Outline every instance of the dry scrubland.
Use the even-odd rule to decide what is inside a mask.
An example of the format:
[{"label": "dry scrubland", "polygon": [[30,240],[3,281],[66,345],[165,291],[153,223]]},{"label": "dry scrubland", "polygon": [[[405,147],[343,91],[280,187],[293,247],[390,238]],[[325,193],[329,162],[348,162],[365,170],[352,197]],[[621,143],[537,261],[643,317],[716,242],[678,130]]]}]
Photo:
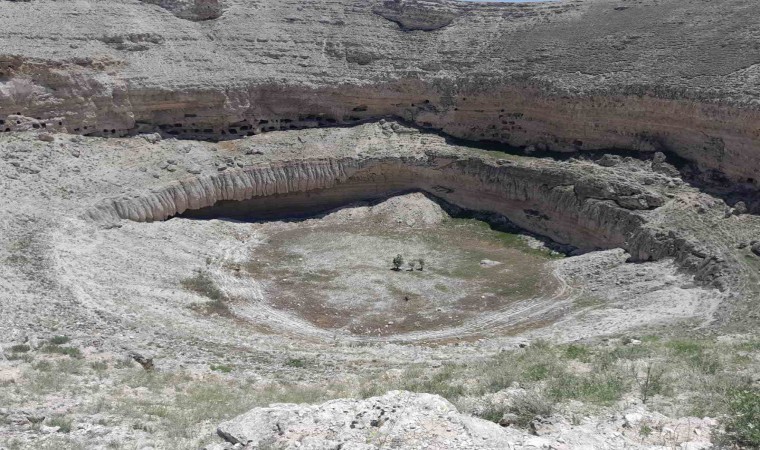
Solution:
[{"label": "dry scrubland", "polygon": [[[612,338],[596,344],[552,345],[543,341],[466,364],[450,361],[377,371],[355,370],[351,367],[330,368],[309,359],[289,358],[280,368],[283,380],[261,380],[255,366],[239,365],[233,354],[221,358],[205,370],[161,370],[148,372],[128,358],[89,352],[61,335],[34,348],[18,346],[5,350],[5,357],[13,362],[2,372],[19,371],[16,381],[0,381],[3,428],[14,433],[39,435],[35,448],[198,448],[213,441],[216,424],[255,407],[278,403],[315,403],[336,398],[366,398],[395,389],[438,394],[453,402],[462,411],[509,426],[530,428],[559,415],[572,424],[581,424],[595,417],[620,415],[626,408],[643,403],[649,412],[659,412],[671,417],[714,417],[721,425],[714,428],[714,442],[728,446],[743,445],[749,449],[760,444],[760,436],[755,424],[760,420],[758,378],[760,371],[760,341],[744,338],[662,338],[655,336]],[[680,438],[667,421],[646,416],[628,425],[626,432],[647,444],[671,446]],[[25,448],[34,442],[5,436],[0,442],[9,449]],[[340,377],[331,380],[319,379],[321,374],[336,369]],[[29,413],[6,414],[9,409]]]}]

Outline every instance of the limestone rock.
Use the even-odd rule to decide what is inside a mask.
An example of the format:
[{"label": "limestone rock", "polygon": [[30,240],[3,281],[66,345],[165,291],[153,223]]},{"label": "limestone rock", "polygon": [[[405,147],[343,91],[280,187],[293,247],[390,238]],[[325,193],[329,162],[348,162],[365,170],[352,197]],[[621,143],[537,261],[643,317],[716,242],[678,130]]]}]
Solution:
[{"label": "limestone rock", "polygon": [[230,443],[248,445],[254,448],[267,444],[281,448],[321,449],[338,447],[370,450],[382,448],[384,443],[393,443],[393,448],[406,449],[424,448],[435,449],[503,449],[511,437],[496,424],[459,413],[453,405],[439,396],[428,394],[417,394],[401,391],[392,391],[380,397],[375,397],[364,400],[335,400],[317,406],[285,404],[275,405],[265,408],[257,408],[218,426],[218,434]]}]

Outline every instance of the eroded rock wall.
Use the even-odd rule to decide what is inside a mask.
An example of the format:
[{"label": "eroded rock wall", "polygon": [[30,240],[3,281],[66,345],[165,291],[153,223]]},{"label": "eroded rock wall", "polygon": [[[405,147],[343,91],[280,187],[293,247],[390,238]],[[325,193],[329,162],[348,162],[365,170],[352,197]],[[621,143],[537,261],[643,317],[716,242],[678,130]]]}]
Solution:
[{"label": "eroded rock wall", "polygon": [[236,206],[229,201],[239,202],[239,214],[255,218],[257,212],[271,211],[274,205],[280,203],[280,196],[291,196],[284,205],[294,208],[293,214],[298,214],[301,207],[336,206],[358,200],[414,190],[421,190],[467,209],[500,213],[522,228],[587,251],[598,249],[624,248],[637,260],[641,261],[673,257],[697,274],[701,280],[721,285],[724,274],[721,262],[694,243],[673,232],[665,232],[648,226],[645,212],[663,205],[664,198],[640,185],[613,179],[599,179],[560,165],[546,166],[503,160],[494,163],[477,158],[456,158],[431,154],[426,157],[329,158],[272,163],[181,180],[137,197],[108,199],[88,211],[88,217],[104,224],[113,224],[122,219],[137,221],[159,221],[192,210],[203,210],[224,201],[222,209],[204,215],[225,214],[234,216]]},{"label": "eroded rock wall", "polygon": [[[759,133],[760,54],[755,28],[759,12],[752,0],[713,2],[594,0],[531,4],[483,4],[438,0],[241,1],[157,1],[68,2],[37,0],[30,3],[0,2],[0,132],[44,128],[101,136],[117,136],[157,130],[168,136],[217,140],[283,129],[352,124],[378,117],[397,117],[465,139],[495,141],[561,152],[615,148],[645,151],[671,151],[697,164],[701,169],[721,171],[735,182],[757,185]],[[67,27],[50,27],[64,16]]]}]

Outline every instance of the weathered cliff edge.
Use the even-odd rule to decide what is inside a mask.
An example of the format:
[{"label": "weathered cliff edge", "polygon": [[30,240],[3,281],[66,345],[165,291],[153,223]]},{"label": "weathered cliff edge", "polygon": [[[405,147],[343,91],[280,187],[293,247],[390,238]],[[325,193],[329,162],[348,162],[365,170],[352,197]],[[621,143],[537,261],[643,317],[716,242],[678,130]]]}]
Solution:
[{"label": "weathered cliff edge", "polygon": [[[42,128],[92,135],[119,136],[157,130],[168,136],[216,140],[284,129],[353,124],[377,117],[397,117],[465,139],[494,141],[561,152],[615,148],[648,152],[667,151],[676,153],[704,170],[721,172],[735,183],[757,186],[760,167],[760,111],[758,107],[760,54],[754,29],[760,12],[752,0],[713,2],[594,0],[522,5],[472,4],[446,0],[362,1],[241,1],[171,0],[88,2],[35,1],[30,3],[0,2],[0,132]],[[49,27],[65,14],[67,27]]]},{"label": "weathered cliff edge", "polygon": [[[217,206],[221,216],[234,216],[236,211],[255,218],[257,211],[269,211],[286,203],[293,213],[303,207],[336,206],[358,200],[416,190],[423,191],[463,208],[502,214],[524,229],[585,250],[624,248],[636,262],[672,257],[703,282],[725,288],[731,276],[722,259],[675,231],[660,229],[649,224],[646,212],[662,205],[665,199],[657,193],[636,183],[595,177],[569,165],[501,160],[491,161],[474,157],[428,154],[423,157],[357,157],[298,159],[290,161],[266,163],[210,175],[185,178],[138,196],[104,200],[86,213],[86,217],[107,225],[126,219],[137,221],[159,221],[190,211]],[[213,210],[205,216],[217,214]]]}]

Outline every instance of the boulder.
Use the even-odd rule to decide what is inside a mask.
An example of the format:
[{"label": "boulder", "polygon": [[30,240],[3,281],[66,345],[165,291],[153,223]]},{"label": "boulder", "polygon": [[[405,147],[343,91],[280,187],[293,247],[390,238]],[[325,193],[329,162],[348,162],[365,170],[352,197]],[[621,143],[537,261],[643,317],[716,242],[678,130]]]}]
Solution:
[{"label": "boulder", "polygon": [[267,445],[277,448],[324,449],[330,448],[377,449],[382,448],[411,449],[423,448],[436,449],[504,449],[512,439],[508,431],[493,423],[459,413],[453,405],[438,395],[393,391],[384,395],[363,400],[340,399],[317,405],[278,404],[263,408],[256,408],[218,426],[218,434],[228,442],[258,448]]}]

